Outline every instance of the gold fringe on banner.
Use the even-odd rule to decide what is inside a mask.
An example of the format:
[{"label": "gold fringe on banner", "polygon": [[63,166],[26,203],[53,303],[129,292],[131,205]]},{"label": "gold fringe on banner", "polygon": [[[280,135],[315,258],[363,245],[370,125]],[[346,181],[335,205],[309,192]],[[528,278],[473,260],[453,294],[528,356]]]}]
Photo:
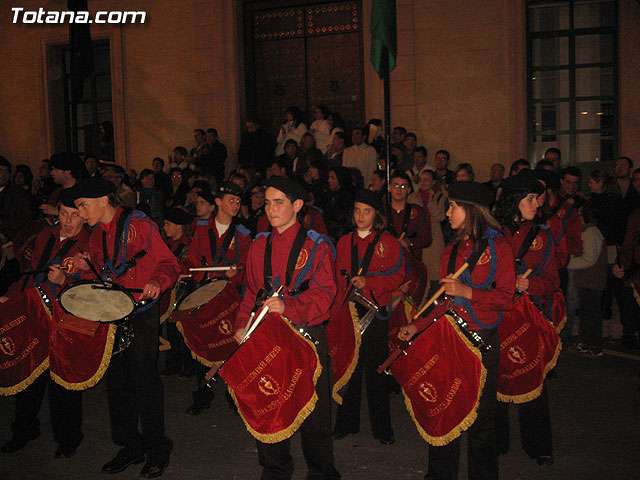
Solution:
[{"label": "gold fringe on banner", "polygon": [[101,380],[109,366],[112,355],[117,326],[111,323],[108,328],[106,343],[102,358],[99,367],[93,376],[86,381],[75,383],[68,382],[52,372],[50,372],[53,380],[59,385],[69,390],[85,390],[94,386]]},{"label": "gold fringe on banner", "polygon": [[[486,369],[481,362],[481,376],[478,394],[473,407],[467,416],[449,432],[442,436],[431,436],[423,429],[417,420],[414,413],[411,402],[403,390],[405,405],[421,437],[429,444],[435,446],[442,446],[446,445],[457,438],[473,424],[477,417],[477,410],[479,405],[479,401],[486,382]],[[482,360],[482,355],[479,349],[474,346],[462,333],[459,329],[454,319],[448,315],[444,315],[452,326],[457,334],[480,360]]]},{"label": "gold fringe on banner", "polygon": [[184,333],[182,322],[176,321],[176,326],[179,331],[182,335],[185,343],[189,350],[191,354],[192,358],[196,360],[204,366],[210,368],[214,366],[219,366],[224,362],[222,361],[212,362],[194,352],[187,338]]},{"label": "gold fringe on banner", "polygon": [[11,396],[21,392],[27,388],[43,373],[49,368],[49,361],[48,356],[31,374],[28,378],[11,387],[0,387],[0,396]]},{"label": "gold fringe on banner", "polygon": [[351,363],[342,377],[335,382],[332,391],[332,398],[341,406],[343,402],[343,399],[339,392],[344,387],[345,387],[351,378],[359,360],[359,354],[362,338],[360,331],[358,314],[354,302],[348,302],[349,309],[352,320],[355,338],[355,349],[354,356]]},{"label": "gold fringe on banner", "polygon": [[322,371],[322,367],[314,344],[306,338],[301,336],[290,322],[283,316],[287,324],[295,334],[303,338],[312,349],[316,358],[316,368],[313,376],[314,392],[312,397],[300,411],[290,426],[278,432],[267,434],[262,434],[254,430],[249,424],[243,415],[234,392],[229,386],[228,390],[232,397],[240,415],[247,429],[252,436],[262,443],[277,443],[291,437],[300,427],[315,408],[318,398],[315,389],[319,377]]}]

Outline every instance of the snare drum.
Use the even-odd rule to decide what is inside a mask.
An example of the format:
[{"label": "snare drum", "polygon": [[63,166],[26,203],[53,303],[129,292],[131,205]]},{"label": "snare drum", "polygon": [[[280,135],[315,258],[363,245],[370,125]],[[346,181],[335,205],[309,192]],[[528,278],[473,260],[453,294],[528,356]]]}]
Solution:
[{"label": "snare drum", "polygon": [[106,287],[100,282],[92,280],[83,280],[69,285],[62,289],[57,296],[58,303],[66,313],[94,322],[111,323],[125,319],[133,313],[136,307],[136,303],[132,295],[117,285],[110,285]]},{"label": "snare drum", "polygon": [[219,295],[230,283],[228,280],[216,279],[212,279],[202,283],[198,284],[194,286],[185,294],[180,298],[176,295],[177,300],[173,311],[169,318],[169,321],[183,321],[195,315],[198,310]]}]

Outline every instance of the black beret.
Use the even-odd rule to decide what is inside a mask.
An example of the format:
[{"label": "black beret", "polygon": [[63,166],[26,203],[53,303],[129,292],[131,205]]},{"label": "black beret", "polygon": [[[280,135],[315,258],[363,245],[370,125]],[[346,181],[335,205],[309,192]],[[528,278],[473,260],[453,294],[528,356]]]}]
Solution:
[{"label": "black beret", "polygon": [[78,156],[68,152],[63,152],[61,153],[57,153],[51,156],[49,162],[52,168],[64,171],[74,171],[78,169],[82,164],[82,162]]},{"label": "black beret", "polygon": [[75,199],[74,194],[73,187],[72,187],[61,190],[59,197],[59,202],[66,207],[71,208],[76,208],[74,201]]},{"label": "black beret", "polygon": [[537,179],[545,182],[546,187],[556,191],[560,189],[560,180],[557,174],[551,170],[543,169],[535,169],[534,173]]},{"label": "black beret", "polygon": [[294,201],[300,199],[306,202],[310,200],[309,194],[306,191],[301,184],[294,180],[286,177],[278,176],[274,176],[267,180],[266,185],[267,188],[274,188],[282,192]]},{"label": "black beret", "polygon": [[544,193],[544,188],[532,170],[526,169],[521,171],[516,175],[511,176],[503,180],[501,184],[504,192],[521,192],[525,194],[533,193],[540,194]]},{"label": "black beret", "polygon": [[193,220],[193,216],[184,210],[176,207],[170,207],[166,212],[164,216],[166,220],[177,225],[187,225],[191,224]]},{"label": "black beret", "polygon": [[239,186],[232,182],[222,182],[217,188],[217,194],[218,198],[222,198],[226,194],[234,195],[242,198],[243,194],[242,190]]},{"label": "black beret", "polygon": [[494,201],[494,195],[489,188],[477,182],[471,181],[452,182],[448,188],[448,196],[451,201],[467,203],[489,207]]},{"label": "black beret", "polygon": [[116,186],[110,181],[100,178],[88,178],[77,181],[75,185],[71,187],[73,199],[84,198],[99,198],[116,192]]},{"label": "black beret", "polygon": [[215,205],[215,198],[214,194],[209,191],[204,190],[206,191],[201,191],[197,192],[197,196],[201,197],[203,199],[208,203],[211,205]]},{"label": "black beret", "polygon": [[380,213],[384,213],[383,205],[379,194],[371,190],[364,190],[360,190],[356,193],[354,203],[357,202],[365,204],[370,206]]}]

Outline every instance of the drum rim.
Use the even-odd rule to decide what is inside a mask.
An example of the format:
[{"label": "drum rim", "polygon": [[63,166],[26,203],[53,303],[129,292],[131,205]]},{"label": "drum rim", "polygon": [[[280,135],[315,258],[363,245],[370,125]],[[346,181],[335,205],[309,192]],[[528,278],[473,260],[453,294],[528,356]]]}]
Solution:
[{"label": "drum rim", "polygon": [[192,307],[190,309],[180,310],[180,307],[184,301],[193,293],[203,287],[215,282],[226,282],[226,284],[223,288],[219,293],[220,293],[231,283],[229,279],[223,278],[212,278],[194,285],[180,300],[176,302],[174,306],[173,311],[186,311],[202,307],[202,306],[207,304],[208,302],[198,306]]},{"label": "drum rim", "polygon": [[[56,296],[56,300],[65,313],[70,315],[77,316],[65,307],[62,301],[62,296],[69,290],[75,287],[91,284],[98,285],[102,285],[102,282],[95,280],[79,280],[63,287]],[[136,303],[135,299],[131,293],[127,291],[119,285],[115,284],[111,284],[109,290],[116,290],[125,295],[131,300],[132,306],[131,311],[126,315],[118,319],[109,321],[85,319],[85,320],[97,323],[114,324],[125,320],[132,315],[136,307]]]}]

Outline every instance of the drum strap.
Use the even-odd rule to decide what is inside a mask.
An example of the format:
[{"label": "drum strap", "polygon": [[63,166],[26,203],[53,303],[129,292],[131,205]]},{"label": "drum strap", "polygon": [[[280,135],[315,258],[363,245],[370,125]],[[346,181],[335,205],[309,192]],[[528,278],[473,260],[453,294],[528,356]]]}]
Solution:
[{"label": "drum strap", "polygon": [[[294,240],[288,259],[287,264],[285,284],[284,286],[288,288],[292,281],[293,273],[299,255],[303,245],[307,237],[307,230],[301,226]],[[271,257],[272,259],[272,252],[271,235],[268,235],[266,244],[263,269],[264,279],[264,288],[266,292],[272,292],[272,285],[273,275]]]},{"label": "drum strap", "polygon": [[529,250],[534,240],[538,234],[540,230],[540,226],[535,226],[529,230],[525,238],[518,251],[515,259],[516,267],[520,264],[523,258]]},{"label": "drum strap", "polygon": [[372,242],[369,243],[366,250],[361,264],[359,266],[359,260],[357,243],[355,239],[357,232],[352,232],[351,247],[351,276],[364,275],[367,273],[370,263],[372,259],[375,247],[377,245],[383,231],[378,231],[375,236]]},{"label": "drum strap", "polygon": [[[55,236],[51,233],[44,247],[43,252],[38,261],[37,265],[36,270],[42,270],[47,262],[51,257],[52,250],[55,244]],[[28,274],[23,280],[22,289],[23,290],[25,289],[29,278]]]},{"label": "drum strap", "polygon": [[[470,256],[467,261],[469,265],[467,271],[470,275],[473,271],[482,254],[486,249],[488,245],[488,240],[484,239],[480,243],[478,249],[474,252]],[[447,274],[453,274],[456,270],[456,263],[460,242],[457,242],[453,245],[447,268]]]},{"label": "drum strap", "polygon": [[[128,208],[124,208],[118,220],[116,231],[114,247],[113,252],[113,257],[114,261],[117,261],[120,252],[120,248],[122,243],[122,237],[126,221],[132,210]],[[102,235],[103,257],[104,263],[103,270],[109,262],[109,258],[107,244],[107,234],[104,230]]]},{"label": "drum strap", "polygon": [[186,244],[184,243],[179,243],[176,248],[173,252],[175,256],[179,258],[181,254],[186,246]]},{"label": "drum strap", "polygon": [[393,215],[392,208],[390,205],[388,211],[389,224],[388,229],[394,236],[399,237],[403,232],[407,237],[408,227],[410,222],[411,216],[412,204],[407,203],[405,208],[402,227],[400,232],[396,232],[395,228],[393,224]]},{"label": "drum strap", "polygon": [[[228,228],[222,245],[217,257],[213,257],[214,259],[214,266],[218,266],[224,263],[227,251],[235,235],[236,231],[236,219],[234,218]],[[236,248],[238,247],[236,243]]]}]

